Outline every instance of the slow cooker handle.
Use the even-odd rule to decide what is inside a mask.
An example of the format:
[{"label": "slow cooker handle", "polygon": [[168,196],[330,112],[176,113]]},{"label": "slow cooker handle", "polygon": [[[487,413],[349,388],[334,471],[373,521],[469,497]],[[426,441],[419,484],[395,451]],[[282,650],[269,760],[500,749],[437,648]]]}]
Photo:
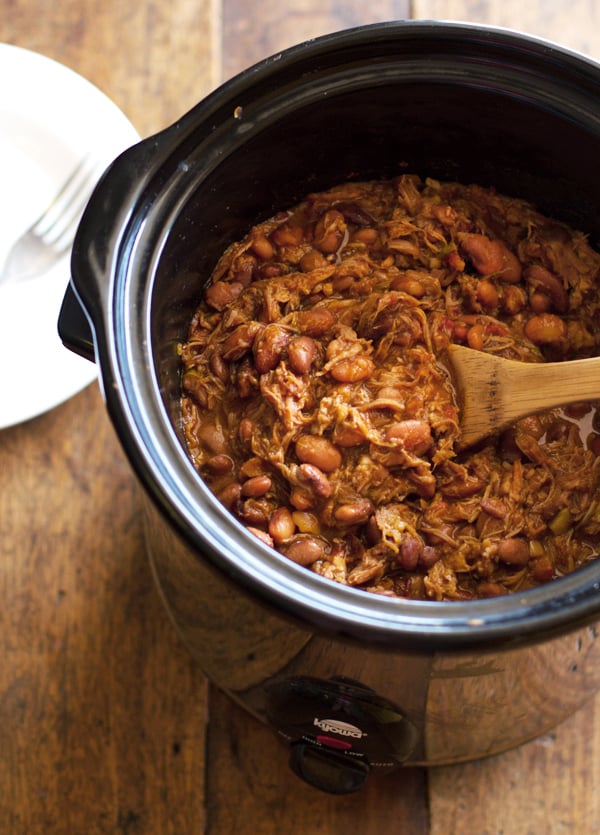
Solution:
[{"label": "slow cooker handle", "polygon": [[98,182],[85,209],[74,240],[71,257],[71,279],[65,293],[58,320],[59,336],[67,348],[92,361],[96,361],[97,347],[103,344],[104,335],[102,331],[107,314],[111,268],[110,257],[118,250],[119,242],[147,187],[171,146],[174,133],[181,133],[182,119],[165,130],[134,145],[117,157],[108,167]]}]

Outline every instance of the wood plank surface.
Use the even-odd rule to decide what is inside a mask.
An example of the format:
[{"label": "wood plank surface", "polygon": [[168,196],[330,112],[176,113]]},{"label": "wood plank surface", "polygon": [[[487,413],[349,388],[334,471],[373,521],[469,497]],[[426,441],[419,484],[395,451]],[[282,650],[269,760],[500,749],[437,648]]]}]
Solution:
[{"label": "wood plank surface", "polygon": [[[465,765],[426,769],[410,768],[370,781],[360,794],[337,799],[307,787],[289,772],[286,753],[272,733],[208,683],[177,638],[154,587],[143,546],[138,491],[95,384],[50,413],[0,433],[0,835],[300,835],[354,833],[397,835],[592,835],[600,830],[600,804],[594,791],[600,777],[600,696],[550,734],[497,757]],[[344,2],[212,0],[57,0],[50,15],[42,0],[0,0],[0,40],[36,50],[68,65],[96,84],[122,108],[143,136],[170,124],[218,83],[257,60],[301,40],[354,25],[402,17],[473,20],[525,30],[600,57],[600,12],[596,0],[501,0],[436,0]]]}]

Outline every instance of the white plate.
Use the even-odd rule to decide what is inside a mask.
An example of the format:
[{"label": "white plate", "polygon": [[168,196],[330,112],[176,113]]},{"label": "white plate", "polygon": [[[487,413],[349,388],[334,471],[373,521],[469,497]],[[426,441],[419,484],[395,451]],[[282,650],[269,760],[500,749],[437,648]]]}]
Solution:
[{"label": "white plate", "polygon": [[[51,59],[16,46],[0,44],[0,265],[4,260],[12,243],[46,207],[64,180],[86,154],[98,162],[98,176],[119,153],[139,141],[139,135],[117,106],[96,87],[76,73]],[[70,274],[68,253],[46,275],[0,287],[0,428],[20,423],[43,413],[68,399],[97,378],[97,367],[63,347],[57,332],[57,319]]]}]

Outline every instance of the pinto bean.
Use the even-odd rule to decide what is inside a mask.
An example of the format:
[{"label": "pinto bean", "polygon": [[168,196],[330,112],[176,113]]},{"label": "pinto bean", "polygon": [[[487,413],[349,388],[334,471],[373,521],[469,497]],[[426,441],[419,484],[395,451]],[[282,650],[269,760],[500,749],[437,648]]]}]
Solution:
[{"label": "pinto bean", "polygon": [[268,533],[258,528],[251,526],[246,526],[246,529],[265,544],[270,547],[274,546],[273,540]]},{"label": "pinto bean", "polygon": [[497,549],[498,559],[508,565],[517,566],[525,566],[529,560],[530,554],[529,544],[525,540],[515,537],[499,540]]},{"label": "pinto bean", "polygon": [[264,474],[251,477],[245,481],[242,486],[242,495],[246,497],[251,497],[256,498],[264,495],[271,489],[272,481],[268,475]]},{"label": "pinto bean", "polygon": [[293,225],[289,223],[285,223],[275,229],[271,235],[271,239],[277,246],[288,247],[298,246],[302,242],[304,235],[304,230],[302,226],[298,225]]},{"label": "pinto bean", "polygon": [[521,264],[512,251],[501,240],[492,240],[483,234],[473,233],[464,233],[458,238],[462,250],[468,257],[479,274],[484,276],[496,274],[504,281],[511,284],[520,281],[522,273]]},{"label": "pinto bean", "polygon": [[296,526],[291,511],[286,507],[279,507],[272,513],[268,526],[268,531],[275,544],[280,544],[291,538],[294,534],[296,530]]},{"label": "pinto bean", "polygon": [[469,328],[467,332],[467,343],[472,349],[482,351],[484,346],[484,334],[483,325],[477,323]]},{"label": "pinto bean", "polygon": [[204,447],[214,455],[227,453],[228,445],[224,430],[221,424],[207,421],[201,425],[197,432],[197,436]]},{"label": "pinto bean", "polygon": [[270,260],[274,255],[274,249],[272,244],[266,236],[262,234],[258,234],[254,238],[252,243],[250,249],[258,258],[264,261]]},{"label": "pinto bean", "polygon": [[218,281],[206,288],[205,295],[206,303],[211,307],[221,312],[224,308],[238,297],[244,288],[243,284],[239,282]]},{"label": "pinto bean", "polygon": [[368,379],[372,374],[375,368],[374,362],[370,357],[363,355],[343,359],[331,367],[330,372],[331,376],[340,383],[349,383],[358,382]]},{"label": "pinto bean", "polygon": [[258,527],[262,529],[266,529],[269,519],[270,513],[270,509],[266,500],[260,498],[256,499],[251,497],[246,499],[238,510],[238,515],[241,521],[247,526],[251,526]]},{"label": "pinto bean", "polygon": [[299,265],[301,271],[307,273],[327,265],[327,261],[324,255],[317,250],[311,249],[304,254],[300,260]]},{"label": "pinto bean", "polygon": [[476,291],[476,296],[483,309],[488,312],[495,310],[498,304],[499,296],[498,290],[493,282],[487,279],[481,279],[478,283]]},{"label": "pinto bean", "polygon": [[266,373],[276,368],[284,351],[288,344],[290,336],[288,331],[275,323],[269,323],[257,334],[252,347],[254,357],[255,367],[259,374]]},{"label": "pinto bean", "polygon": [[356,525],[366,523],[374,511],[374,505],[369,499],[359,498],[352,502],[341,505],[334,512],[335,519],[342,524],[347,525]]},{"label": "pinto bean", "polygon": [[299,468],[301,475],[311,492],[319,499],[325,499],[330,497],[333,489],[329,480],[320,468],[308,463],[302,463]]},{"label": "pinto bean", "polygon": [[337,424],[335,428],[332,437],[335,443],[339,446],[345,448],[357,446],[362,444],[365,442],[365,438],[361,431],[351,426],[345,426]]},{"label": "pinto bean", "polygon": [[566,313],[569,308],[569,297],[560,279],[554,274],[540,265],[534,264],[526,269],[524,276],[529,285],[535,290],[547,296],[551,303],[553,309],[559,313]]},{"label": "pinto bean", "polygon": [[420,540],[413,536],[405,536],[402,540],[399,552],[397,556],[397,561],[401,568],[407,571],[413,571],[418,565],[423,549],[423,545]]},{"label": "pinto bean", "polygon": [[232,482],[219,491],[217,496],[224,506],[228,508],[231,511],[235,512],[241,499],[242,486],[237,482]]},{"label": "pinto bean", "polygon": [[422,566],[427,569],[432,567],[437,562],[438,562],[441,556],[438,550],[433,546],[424,544],[419,561]]},{"label": "pinto bean", "polygon": [[258,322],[253,321],[240,324],[227,336],[223,343],[222,350],[222,356],[227,362],[238,360],[246,354],[252,347],[257,334],[265,326]]},{"label": "pinto bean", "polygon": [[308,374],[318,354],[318,349],[314,340],[309,336],[299,336],[292,339],[288,346],[288,362],[291,369],[296,373],[302,375]]},{"label": "pinto bean", "polygon": [[339,450],[324,436],[307,434],[299,437],[296,442],[295,447],[296,455],[301,462],[314,465],[322,471],[326,473],[332,472],[341,466],[342,460],[342,456]]},{"label": "pinto bean", "polygon": [[254,430],[254,425],[252,421],[248,418],[243,418],[240,422],[238,433],[239,438],[243,443],[247,443],[251,440]]},{"label": "pinto bean", "polygon": [[408,452],[418,456],[423,455],[430,447],[432,443],[431,429],[428,423],[422,420],[411,419],[392,423],[388,426],[385,434],[388,441],[396,443]]},{"label": "pinto bean", "polygon": [[304,566],[310,565],[325,556],[325,545],[323,541],[309,534],[297,534],[288,545],[286,545],[282,552],[292,561]]},{"label": "pinto bean", "polygon": [[290,494],[290,503],[297,511],[306,511],[312,509],[315,503],[315,498],[311,492],[307,489],[298,487],[294,487]]},{"label": "pinto bean", "polygon": [[334,209],[325,212],[319,219],[315,227],[313,244],[315,248],[326,254],[331,254],[337,251],[342,243],[347,227],[344,215],[338,211]]},{"label": "pinto bean", "polygon": [[297,326],[301,333],[309,336],[318,338],[326,334],[333,327],[336,322],[336,318],[333,312],[329,308],[323,307],[299,311],[297,315]]},{"label": "pinto bean", "polygon": [[209,367],[212,372],[221,382],[226,383],[229,378],[229,366],[223,359],[220,353],[216,351],[211,354],[209,361]]},{"label": "pinto bean", "polygon": [[200,374],[194,369],[190,369],[184,375],[182,381],[182,386],[185,393],[201,408],[205,408],[208,404],[208,394],[205,382]]},{"label": "pinto bean", "polygon": [[557,344],[563,342],[567,336],[567,327],[564,321],[554,314],[548,313],[542,313],[531,317],[526,323],[524,328],[524,332],[528,339],[538,345],[549,344]]},{"label": "pinto bean", "polygon": [[234,463],[232,458],[228,455],[220,453],[212,456],[207,460],[206,465],[207,469],[214,475],[221,475],[233,471]]}]

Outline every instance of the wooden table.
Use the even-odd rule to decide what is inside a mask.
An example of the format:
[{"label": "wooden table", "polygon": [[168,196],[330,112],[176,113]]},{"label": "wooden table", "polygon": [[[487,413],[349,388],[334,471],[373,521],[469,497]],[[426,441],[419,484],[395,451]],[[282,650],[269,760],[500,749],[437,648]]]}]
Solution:
[{"label": "wooden table", "polygon": [[[405,770],[369,782],[361,793],[341,799],[315,792],[288,772],[285,754],[273,735],[209,685],[179,642],[155,591],[144,553],[137,490],[94,384],[62,406],[25,424],[0,432],[0,832],[4,835],[186,835],[354,833],[396,835],[538,835],[542,833],[585,835],[600,831],[600,802],[594,790],[600,781],[600,696],[550,734],[496,758],[461,766]],[[122,108],[143,136],[166,126],[225,78],[267,54],[305,38],[357,24],[404,17],[472,20],[507,26],[547,37],[600,58],[600,12],[596,0],[497,0],[329,1],[221,0],[60,0],[50,6],[40,0],[0,0],[0,40],[37,50],[68,65],[94,82]]]}]

